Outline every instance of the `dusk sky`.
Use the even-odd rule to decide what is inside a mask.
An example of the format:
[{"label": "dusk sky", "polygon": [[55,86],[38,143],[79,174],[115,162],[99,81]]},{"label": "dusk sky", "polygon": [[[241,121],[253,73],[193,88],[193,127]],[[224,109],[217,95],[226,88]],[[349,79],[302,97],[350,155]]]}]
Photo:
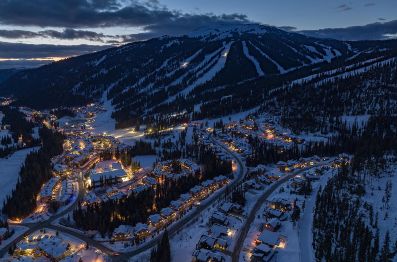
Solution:
[{"label": "dusk sky", "polygon": [[220,23],[259,23],[272,25],[295,31],[331,28],[324,31],[304,31],[309,35],[351,40],[380,39],[396,37],[397,29],[397,0],[360,1],[286,0],[197,0],[193,1],[179,0],[153,0],[145,1],[123,0],[3,0],[0,3],[0,62],[15,64],[27,60],[51,60],[90,52],[111,46],[158,36],[185,34],[199,27],[205,27]]}]

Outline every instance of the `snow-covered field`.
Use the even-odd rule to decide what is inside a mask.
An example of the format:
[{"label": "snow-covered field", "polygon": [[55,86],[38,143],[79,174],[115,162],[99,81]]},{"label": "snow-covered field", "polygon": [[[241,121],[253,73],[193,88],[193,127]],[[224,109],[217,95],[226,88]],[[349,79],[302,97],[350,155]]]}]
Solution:
[{"label": "snow-covered field", "polygon": [[1,188],[0,197],[0,203],[2,203],[15,187],[18,180],[19,174],[20,169],[25,160],[27,155],[31,152],[38,149],[38,147],[33,147],[35,148],[30,148],[17,151],[7,158],[0,158],[0,190]]},{"label": "snow-covered field", "polygon": [[[27,231],[28,229],[28,227],[22,226],[12,225],[10,226],[9,227],[10,231],[13,230],[14,230],[14,234],[12,236],[5,240],[1,241],[0,245],[0,249],[7,245],[16,238]],[[0,257],[0,261],[2,261],[1,259]]]},{"label": "snow-covered field", "polygon": [[141,155],[133,157],[133,161],[139,162],[141,167],[145,169],[151,169],[157,158],[157,156],[155,155]]}]

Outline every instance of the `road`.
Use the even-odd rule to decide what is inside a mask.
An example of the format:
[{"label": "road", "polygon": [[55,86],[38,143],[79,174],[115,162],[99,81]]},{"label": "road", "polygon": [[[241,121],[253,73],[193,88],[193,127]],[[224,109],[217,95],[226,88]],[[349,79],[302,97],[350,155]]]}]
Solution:
[{"label": "road", "polygon": [[234,262],[238,262],[239,258],[245,239],[246,238],[251,225],[253,223],[256,216],[258,212],[261,207],[265,202],[270,195],[284,183],[300,173],[304,172],[308,168],[302,169],[291,173],[281,178],[271,185],[257,200],[246,219],[244,224],[240,232],[235,246],[233,250],[232,261]]},{"label": "road", "polygon": [[[225,145],[213,139],[213,142],[225,149],[236,161],[239,167],[237,175],[235,180],[234,180],[219,192],[217,193],[216,197],[212,197],[209,201],[204,201],[203,205],[200,205],[192,212],[182,218],[167,228],[168,232],[171,237],[181,230],[185,226],[191,221],[198,217],[200,213],[209,207],[221,198],[225,192],[229,192],[235,186],[239,184],[247,173],[247,169],[246,167],[237,154],[228,149]],[[133,251],[124,253],[120,253],[120,255],[116,257],[113,257],[113,261],[127,261],[129,257],[135,256],[152,248],[156,246],[158,242],[161,239],[162,233],[151,240],[142,245],[137,249]]]},{"label": "road", "polygon": [[[51,217],[47,220],[42,222],[34,223],[14,224],[15,225],[17,225],[24,226],[29,228],[27,231],[16,238],[7,245],[0,250],[0,258],[4,256],[8,251],[9,248],[20,241],[26,236],[31,234],[38,230],[42,229],[43,228],[54,228],[59,231],[64,231],[64,229],[58,226],[52,226],[51,223],[55,220],[63,216],[73,210],[77,205],[79,201],[83,199],[85,192],[84,186],[82,181],[80,179],[79,181],[79,193],[77,198],[75,202],[67,208],[61,212]],[[13,222],[9,224],[13,226]]]},{"label": "road", "polygon": [[[115,252],[99,242],[85,235],[71,229],[62,226],[52,225],[52,222],[58,218],[72,211],[77,205],[79,201],[83,199],[85,192],[83,183],[80,179],[79,184],[79,192],[78,199],[69,207],[58,214],[45,221],[37,223],[19,224],[29,228],[25,233],[19,236],[0,250],[0,257],[3,257],[7,252],[9,248],[20,241],[26,236],[31,234],[43,228],[48,228],[74,236],[86,242],[91,246],[96,248],[107,254],[114,261],[128,261],[130,257],[135,256],[152,248],[155,247],[161,238],[162,234],[157,235],[157,236],[145,243],[135,250],[130,252],[120,253]],[[230,150],[224,145],[216,140],[212,139],[214,143],[225,149],[232,157],[236,162],[238,166],[238,171],[234,180],[219,192],[216,193],[217,195],[200,205],[193,211],[168,227],[169,236],[172,236],[178,232],[191,221],[198,217],[200,213],[209,207],[221,198],[225,192],[230,192],[233,187],[239,184],[247,173],[247,169],[238,155]]]}]

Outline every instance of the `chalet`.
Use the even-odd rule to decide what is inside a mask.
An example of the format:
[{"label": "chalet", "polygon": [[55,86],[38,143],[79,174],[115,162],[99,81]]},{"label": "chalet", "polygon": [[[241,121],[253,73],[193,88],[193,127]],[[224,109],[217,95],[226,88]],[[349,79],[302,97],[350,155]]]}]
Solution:
[{"label": "chalet", "polygon": [[209,234],[216,238],[225,237],[227,237],[228,233],[228,228],[224,226],[217,224],[213,224],[210,228],[208,232],[209,232]]},{"label": "chalet", "polygon": [[195,186],[194,187],[190,189],[190,193],[193,197],[197,197],[201,192],[202,191],[202,187],[197,185]]},{"label": "chalet", "polygon": [[282,226],[281,225],[280,221],[276,218],[273,218],[271,219],[267,222],[264,224],[264,228],[269,231],[275,232],[279,230],[278,229]]},{"label": "chalet", "polygon": [[174,216],[175,212],[170,208],[163,208],[161,211],[161,216],[166,219],[172,216]]},{"label": "chalet", "polygon": [[207,189],[211,187],[214,183],[214,180],[210,179],[210,180],[203,181],[201,184],[201,185],[203,188],[207,188]]},{"label": "chalet", "polygon": [[292,202],[283,198],[276,198],[272,200],[270,200],[268,205],[270,208],[279,210],[283,212],[286,212],[291,210],[292,208]]},{"label": "chalet", "polygon": [[193,252],[193,262],[209,262],[207,261],[216,262],[224,262],[226,261],[224,257],[221,253],[212,251],[207,249],[198,249]]},{"label": "chalet", "polygon": [[202,248],[210,250],[215,250],[224,251],[227,249],[228,245],[226,240],[219,238],[212,237],[207,235],[202,235],[197,245],[196,244],[196,249],[202,249]]},{"label": "chalet", "polygon": [[162,218],[160,214],[152,214],[154,215],[150,215],[148,219],[148,224],[153,227],[160,228],[162,223]]},{"label": "chalet", "polygon": [[132,226],[128,225],[119,225],[113,232],[112,239],[115,240],[126,240],[132,238],[134,234],[134,229]]},{"label": "chalet", "polygon": [[284,248],[286,243],[286,238],[278,233],[269,231],[268,230],[264,230],[259,236],[256,241],[257,245],[264,244],[272,248],[278,247],[280,248]]},{"label": "chalet", "polygon": [[215,211],[209,219],[209,223],[212,224],[220,224],[226,226],[229,224],[227,217],[223,213]]},{"label": "chalet", "polygon": [[172,209],[176,211],[180,211],[181,210],[184,203],[185,202],[183,202],[180,200],[173,200],[175,201],[171,201],[170,205]]},{"label": "chalet", "polygon": [[255,247],[252,253],[251,260],[251,262],[271,262],[276,252],[274,248],[270,248],[270,247],[264,244],[259,244],[259,245]]},{"label": "chalet", "polygon": [[184,193],[186,194],[181,194],[179,198],[179,200],[185,203],[190,203],[192,199],[191,200],[191,195]]},{"label": "chalet", "polygon": [[134,228],[134,232],[136,237],[140,239],[147,237],[150,233],[149,234],[148,226],[145,224],[141,223],[137,223],[135,227]]},{"label": "chalet", "polygon": [[227,214],[241,214],[243,211],[241,205],[233,203],[227,202],[223,204],[222,204],[219,209],[224,213]]},{"label": "chalet", "polygon": [[279,210],[270,208],[265,211],[265,217],[268,218],[276,218],[280,220],[281,221],[285,221],[287,219],[287,215],[283,212]]}]

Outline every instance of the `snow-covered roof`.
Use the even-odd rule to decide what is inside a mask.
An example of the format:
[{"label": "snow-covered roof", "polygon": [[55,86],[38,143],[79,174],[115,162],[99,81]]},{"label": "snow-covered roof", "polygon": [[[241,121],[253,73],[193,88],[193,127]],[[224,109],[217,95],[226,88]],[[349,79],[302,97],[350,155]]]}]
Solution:
[{"label": "snow-covered roof", "polygon": [[269,230],[264,230],[260,235],[258,238],[258,239],[261,243],[266,244],[272,246],[278,245],[280,241],[280,237],[279,233],[275,232],[267,231]]},{"label": "snow-covered roof", "polygon": [[154,215],[150,215],[148,219],[149,222],[155,224],[161,221],[161,215],[159,214],[152,214]]},{"label": "snow-covered roof", "polygon": [[167,217],[173,214],[175,212],[170,208],[164,208],[161,210],[161,214],[163,217]]},{"label": "snow-covered roof", "polygon": [[39,248],[43,250],[46,253],[55,258],[59,257],[65,253],[63,252],[67,251],[67,249],[68,243],[66,242],[62,239],[56,236],[49,236],[47,235],[42,238],[38,244]]},{"label": "snow-covered roof", "polygon": [[103,179],[107,179],[122,178],[126,176],[126,172],[122,169],[116,169],[118,170],[113,170],[107,171],[100,173],[94,173],[90,175],[90,178],[92,182],[100,181],[103,177]]},{"label": "snow-covered roof", "polygon": [[134,231],[134,228],[132,226],[128,225],[121,225],[117,227],[113,232],[114,235],[132,235]]},{"label": "snow-covered roof", "polygon": [[228,229],[227,227],[217,224],[215,224],[210,227],[209,231],[211,234],[213,236],[217,238],[222,236],[223,235],[227,235]]}]

